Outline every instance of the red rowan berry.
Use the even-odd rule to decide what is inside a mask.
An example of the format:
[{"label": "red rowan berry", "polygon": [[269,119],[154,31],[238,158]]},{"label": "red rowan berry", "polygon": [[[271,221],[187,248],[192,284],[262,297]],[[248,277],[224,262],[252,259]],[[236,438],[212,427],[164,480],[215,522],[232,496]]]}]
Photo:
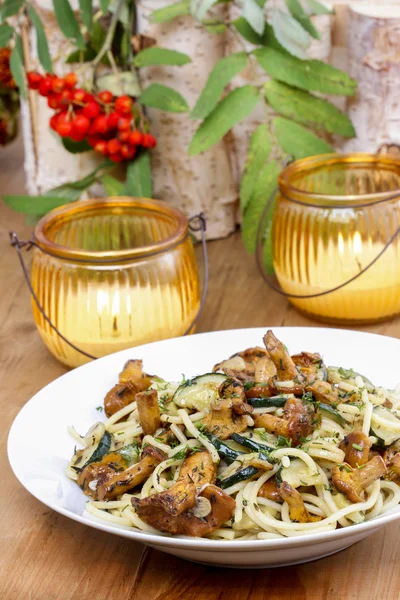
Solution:
[{"label": "red rowan berry", "polygon": [[27,73],[28,88],[36,90],[40,88],[39,87],[44,78],[43,77],[42,75],[37,72],[32,71]]},{"label": "red rowan berry", "polygon": [[115,110],[120,113],[123,114],[130,114],[132,110],[133,102],[131,98],[130,97],[126,95],[122,95],[122,96],[117,97],[115,101]]},{"label": "red rowan berry", "polygon": [[77,73],[71,72],[64,76],[64,83],[66,88],[71,89],[75,87],[77,83],[78,79],[78,78],[76,74]]},{"label": "red rowan berry", "polygon": [[111,103],[113,99],[113,95],[110,91],[107,90],[101,91],[98,95],[99,100],[105,104],[107,104]]}]

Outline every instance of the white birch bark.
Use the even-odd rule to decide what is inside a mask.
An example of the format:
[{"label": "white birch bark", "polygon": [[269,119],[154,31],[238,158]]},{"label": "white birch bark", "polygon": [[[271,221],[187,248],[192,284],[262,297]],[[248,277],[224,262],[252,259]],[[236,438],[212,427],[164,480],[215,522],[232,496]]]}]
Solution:
[{"label": "white birch bark", "polygon": [[375,152],[400,149],[400,117],[399,106],[400,84],[400,6],[385,2],[378,4],[367,2],[350,5],[348,24],[348,73],[358,81],[358,88],[355,96],[347,100],[347,111],[356,129],[357,137],[342,144],[340,150],[344,152],[360,151],[365,152]]},{"label": "white birch bark", "polygon": [[[225,139],[206,152],[192,157],[188,155],[189,144],[200,122],[190,119],[187,113],[166,113],[160,110],[148,109],[147,113],[151,121],[152,130],[158,141],[157,146],[152,152],[153,183],[155,197],[170,202],[189,216],[204,210],[208,218],[207,235],[209,239],[224,237],[235,229],[236,221],[237,189],[230,165],[228,148]],[[152,11],[172,3],[170,0],[138,0],[138,31],[157,40],[157,45],[186,53],[191,57],[193,63],[180,67],[149,67],[141,70],[140,76],[143,88],[152,82],[164,84],[178,91],[187,101],[191,109],[197,100],[214,65],[225,53],[225,35],[211,35],[191,17],[183,17],[166,24],[150,24],[148,18]]]},{"label": "white birch bark", "polygon": [[[230,142],[230,156],[237,183],[239,185],[246,161],[249,143],[251,135],[260,124],[266,122],[267,117],[264,105],[261,101],[254,112],[241,122],[233,127]],[[308,57],[328,62],[331,50],[331,40],[332,14],[310,17],[321,36],[321,40],[313,40],[307,51]],[[250,59],[249,66],[233,79],[231,87],[238,87],[248,84],[260,86],[268,80],[268,76],[258,64],[255,59]],[[237,37],[231,34],[228,39],[225,53],[229,54],[242,51],[243,47],[249,52],[253,50],[254,46],[242,38]],[[233,4],[229,4],[229,22],[237,19],[241,14],[241,8]],[[279,0],[271,6],[272,10],[282,4],[284,10],[283,0]],[[265,9],[268,17],[268,2]]]},{"label": "white birch bark", "polygon": [[[60,141],[49,126],[49,119],[55,112],[47,106],[47,99],[42,97],[36,92],[29,92],[27,101],[21,100],[21,117],[25,156],[24,166],[26,177],[26,188],[28,193],[34,195],[40,194],[52,188],[67,182],[79,180],[97,167],[105,159],[93,151],[80,154],[71,154],[65,150]],[[63,60],[72,50],[71,45],[59,30],[52,8],[52,0],[36,0],[35,5],[41,16],[45,28],[55,73],[62,75],[73,69],[73,65],[66,65]],[[25,48],[24,56],[27,70],[37,69],[39,65],[37,58],[35,32],[27,30],[21,32]],[[104,195],[102,186],[96,185],[88,190],[87,195]],[[78,0],[71,4],[74,8],[78,8]]]}]

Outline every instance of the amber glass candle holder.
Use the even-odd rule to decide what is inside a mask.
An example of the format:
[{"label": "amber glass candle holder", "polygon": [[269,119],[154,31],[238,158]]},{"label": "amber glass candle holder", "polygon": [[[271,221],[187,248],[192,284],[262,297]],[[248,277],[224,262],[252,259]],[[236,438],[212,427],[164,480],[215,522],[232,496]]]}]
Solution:
[{"label": "amber glass candle holder", "polygon": [[[181,335],[187,331],[199,310],[200,299],[199,280],[193,244],[188,232],[188,221],[182,213],[160,200],[118,198],[82,201],[53,210],[40,220],[34,231],[34,253],[32,265],[31,285],[45,314],[65,338],[89,355],[100,357],[122,349],[154,341]],[[64,342],[50,325],[34,301],[32,301],[34,319],[41,337],[52,354],[64,364],[74,368],[90,359]]]},{"label": "amber glass candle holder", "polygon": [[278,181],[278,189],[273,216],[272,241],[274,271],[281,287],[293,305],[310,316],[329,322],[345,324],[363,324],[386,319],[400,313],[400,161],[390,156],[361,154],[343,155],[332,154],[312,157],[293,162],[283,170]]}]

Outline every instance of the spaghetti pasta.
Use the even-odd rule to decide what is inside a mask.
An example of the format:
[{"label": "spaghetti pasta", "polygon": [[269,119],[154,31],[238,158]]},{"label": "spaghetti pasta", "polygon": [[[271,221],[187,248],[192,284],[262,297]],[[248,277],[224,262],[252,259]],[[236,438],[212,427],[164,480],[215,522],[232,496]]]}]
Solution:
[{"label": "spaghetti pasta", "polygon": [[[167,532],[176,535],[198,535],[220,540],[272,539],[329,531],[375,518],[400,503],[400,387],[395,390],[374,387],[368,379],[350,369],[325,366],[318,354],[303,353],[291,356],[286,348],[270,331],[264,338],[265,348],[250,348],[217,365],[214,371],[177,384],[143,374],[150,382],[149,392],[158,396],[158,407],[151,406],[155,426],[151,434],[144,435],[135,400],[93,427],[84,437],[69,427],[70,436],[83,448],[76,449],[65,473],[80,485],[89,499],[85,509],[92,515],[119,526],[132,527],[150,533]],[[143,393],[141,415],[147,407]],[[262,381],[255,381],[256,374],[265,376]],[[269,367],[260,369],[260,360]],[[137,382],[131,381],[132,390]]]}]

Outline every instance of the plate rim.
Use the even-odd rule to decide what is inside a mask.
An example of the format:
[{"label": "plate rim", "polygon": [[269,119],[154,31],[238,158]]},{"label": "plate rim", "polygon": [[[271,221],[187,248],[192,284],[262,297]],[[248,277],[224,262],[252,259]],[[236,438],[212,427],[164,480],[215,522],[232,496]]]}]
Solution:
[{"label": "plate rim", "polygon": [[200,551],[209,550],[235,552],[242,550],[256,552],[283,549],[290,549],[313,544],[321,544],[347,537],[352,537],[365,532],[373,533],[391,522],[400,519],[400,504],[396,512],[380,515],[366,522],[335,530],[313,534],[306,534],[284,538],[261,540],[215,540],[204,538],[175,537],[167,534],[156,534],[144,532],[137,529],[103,523],[98,519],[85,517],[72,512],[50,501],[45,501],[34,491],[30,487],[16,467],[13,461],[13,439],[16,434],[19,420],[23,418],[23,414],[27,406],[33,402],[49,387],[56,384],[59,380],[75,376],[76,372],[93,368],[100,363],[133,350],[138,352],[155,345],[166,345],[174,340],[185,339],[193,340],[200,337],[213,336],[230,333],[264,332],[269,328],[279,332],[287,330],[308,330],[319,331],[322,335],[324,331],[328,330],[334,333],[345,334],[349,333],[362,337],[369,336],[393,340],[400,344],[400,338],[375,333],[343,328],[296,326],[265,326],[233,329],[228,329],[199,333],[188,336],[180,336],[121,350],[82,365],[59,376],[47,384],[32,396],[20,409],[14,419],[9,430],[7,441],[7,454],[9,463],[14,476],[30,495],[43,504],[56,512],[81,524],[102,531],[151,545],[185,548]]}]

